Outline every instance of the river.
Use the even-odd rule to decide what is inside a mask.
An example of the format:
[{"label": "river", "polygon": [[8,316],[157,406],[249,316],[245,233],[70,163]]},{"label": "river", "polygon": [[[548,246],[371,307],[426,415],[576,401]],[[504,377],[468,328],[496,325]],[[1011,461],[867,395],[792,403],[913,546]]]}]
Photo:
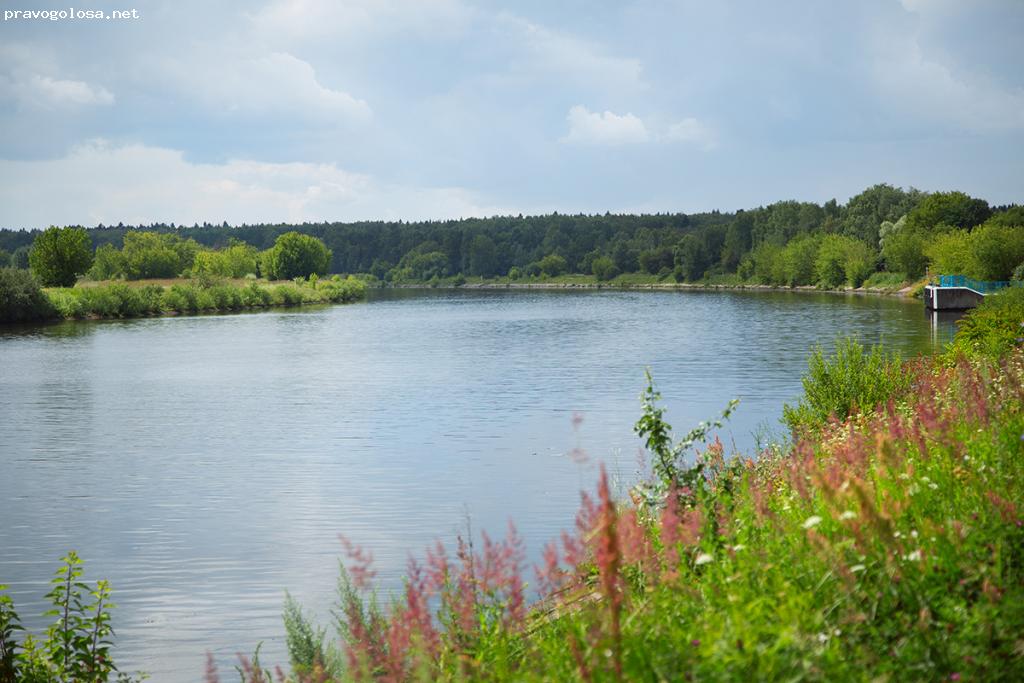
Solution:
[{"label": "river", "polygon": [[199,679],[209,650],[228,675],[236,652],[251,652],[261,641],[263,661],[287,665],[280,612],[285,588],[327,622],[340,555],[339,532],[372,551],[382,586],[397,587],[407,557],[438,538],[449,543],[467,525],[500,536],[509,518],[514,520],[531,553],[571,524],[581,487],[592,488],[601,461],[621,487],[636,479],[639,439],[633,434],[646,367],[651,369],[677,434],[719,413],[733,397],[742,403],[721,434],[727,448],[751,452],[759,434],[778,432],[782,404],[797,397],[809,347],[847,333],[911,356],[950,339],[953,323],[930,324],[919,303],[883,297],[805,293],[595,291],[407,290],[372,292],[365,304],[248,313],[0,328],[0,583],[7,583],[27,624],[39,628],[48,581],[65,551],[75,548],[85,560],[86,579],[109,578],[115,591],[116,660],[125,671],[146,670],[156,682]]}]

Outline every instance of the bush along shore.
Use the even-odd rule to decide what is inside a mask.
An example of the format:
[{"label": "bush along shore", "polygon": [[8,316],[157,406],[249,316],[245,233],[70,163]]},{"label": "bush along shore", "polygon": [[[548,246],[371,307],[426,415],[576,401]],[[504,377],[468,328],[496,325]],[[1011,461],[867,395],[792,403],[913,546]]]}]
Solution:
[{"label": "bush along shore", "polygon": [[335,276],[328,278],[309,277],[283,282],[272,282],[254,279],[230,279],[207,276],[148,283],[144,281],[84,283],[74,287],[41,288],[29,271],[13,269],[0,269],[0,293],[5,294],[0,304],[0,322],[15,322],[74,319],[127,318],[208,312],[222,312],[278,306],[295,306],[308,304],[347,303],[361,299],[365,296],[366,285],[360,280]]},{"label": "bush along shore", "polygon": [[[278,677],[299,681],[406,680],[1023,680],[1024,669],[1024,291],[993,295],[969,317],[952,345],[941,354],[902,363],[883,351],[843,340],[834,355],[813,353],[801,401],[785,410],[793,440],[748,457],[728,453],[706,423],[682,437],[673,437],[653,384],[642,395],[642,416],[635,426],[651,462],[649,476],[616,501],[603,469],[594,495],[584,495],[574,529],[546,547],[540,564],[527,572],[522,541],[511,526],[505,540],[459,540],[452,555],[440,543],[409,564],[403,593],[384,600],[373,590],[370,555],[347,542],[336,607],[338,639],[329,639],[289,597],[284,613],[292,674]],[[244,681],[269,680],[259,664],[243,660]],[[218,679],[211,659],[207,680]]]}]

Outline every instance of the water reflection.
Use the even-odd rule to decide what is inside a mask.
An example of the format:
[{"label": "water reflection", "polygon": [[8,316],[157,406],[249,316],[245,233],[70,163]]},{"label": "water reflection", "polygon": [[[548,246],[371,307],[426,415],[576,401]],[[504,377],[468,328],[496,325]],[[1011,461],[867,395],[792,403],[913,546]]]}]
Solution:
[{"label": "water reflection", "polygon": [[[73,322],[0,332],[0,572],[27,616],[41,612],[47,582],[60,556],[73,547],[85,558],[89,577],[108,577],[114,584],[120,661],[128,669],[145,668],[159,681],[195,680],[210,649],[229,672],[233,653],[250,650],[262,640],[268,661],[285,662],[279,613],[285,587],[326,618],[334,585],[339,531],[372,549],[384,586],[398,587],[407,556],[437,537],[451,539],[469,512],[474,528],[500,534],[511,516],[533,551],[572,522],[580,487],[592,485],[600,459],[621,483],[634,477],[638,442],[632,432],[645,367],[650,367],[665,397],[668,419],[681,432],[716,414],[735,396],[744,400],[722,439],[752,449],[756,430],[777,425],[782,403],[797,396],[808,349],[849,333],[868,343],[882,341],[911,356],[949,338],[952,322],[922,319],[920,302],[801,293],[722,292],[407,291],[374,292],[368,305],[97,323]],[[581,466],[568,455],[579,447],[592,457]]]}]

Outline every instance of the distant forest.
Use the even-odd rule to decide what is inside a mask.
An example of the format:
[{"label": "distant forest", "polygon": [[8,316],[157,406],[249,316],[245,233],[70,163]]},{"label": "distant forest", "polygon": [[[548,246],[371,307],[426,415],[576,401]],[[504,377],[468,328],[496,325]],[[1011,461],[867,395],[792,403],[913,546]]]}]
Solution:
[{"label": "distant forest", "polygon": [[[1024,207],[1015,205],[996,207],[960,192],[927,193],[878,184],[851,198],[847,204],[783,201],[750,210],[688,214],[502,216],[441,221],[328,223],[176,226],[172,224],[97,226],[88,230],[95,248],[108,244],[120,249],[127,233],[138,230],[172,234],[216,250],[241,241],[261,250],[271,248],[277,237],[292,230],[318,237],[332,250],[332,273],[370,273],[383,280],[411,281],[459,275],[480,277],[554,275],[564,272],[593,274],[604,280],[619,274],[644,272],[689,281],[730,274],[777,284],[813,284],[821,279],[827,254],[833,253],[838,276],[855,287],[876,270],[896,271],[909,278],[919,277],[928,265],[944,257],[934,252],[934,244],[943,240],[955,251],[978,226],[997,226],[1000,245],[1009,236],[1024,246]],[[0,253],[18,267],[38,231],[4,229],[0,231]]]}]

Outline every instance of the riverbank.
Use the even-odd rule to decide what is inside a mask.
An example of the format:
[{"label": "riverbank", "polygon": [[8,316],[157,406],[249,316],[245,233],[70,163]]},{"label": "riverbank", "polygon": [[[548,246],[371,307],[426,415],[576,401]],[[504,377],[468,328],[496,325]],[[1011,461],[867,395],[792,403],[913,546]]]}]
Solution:
[{"label": "riverbank", "polygon": [[708,291],[823,292],[841,294],[860,294],[918,298],[927,280],[893,283],[881,286],[825,288],[809,285],[801,285],[789,287],[739,281],[734,279],[694,283],[673,281],[650,276],[623,276],[607,281],[598,281],[594,276],[578,275],[565,276],[527,281],[504,278],[441,278],[427,281],[392,283],[370,280],[370,286],[414,289],[433,288],[554,290],[560,289],[686,291]]},{"label": "riverbank", "polygon": [[191,279],[167,279],[153,280],[82,282],[73,287],[40,288],[28,272],[4,268],[0,276],[0,288],[4,304],[0,308],[0,323],[73,319],[131,318],[218,312],[331,303],[348,303],[365,298],[366,284],[354,278],[297,278],[291,281],[276,281],[203,277]]}]

